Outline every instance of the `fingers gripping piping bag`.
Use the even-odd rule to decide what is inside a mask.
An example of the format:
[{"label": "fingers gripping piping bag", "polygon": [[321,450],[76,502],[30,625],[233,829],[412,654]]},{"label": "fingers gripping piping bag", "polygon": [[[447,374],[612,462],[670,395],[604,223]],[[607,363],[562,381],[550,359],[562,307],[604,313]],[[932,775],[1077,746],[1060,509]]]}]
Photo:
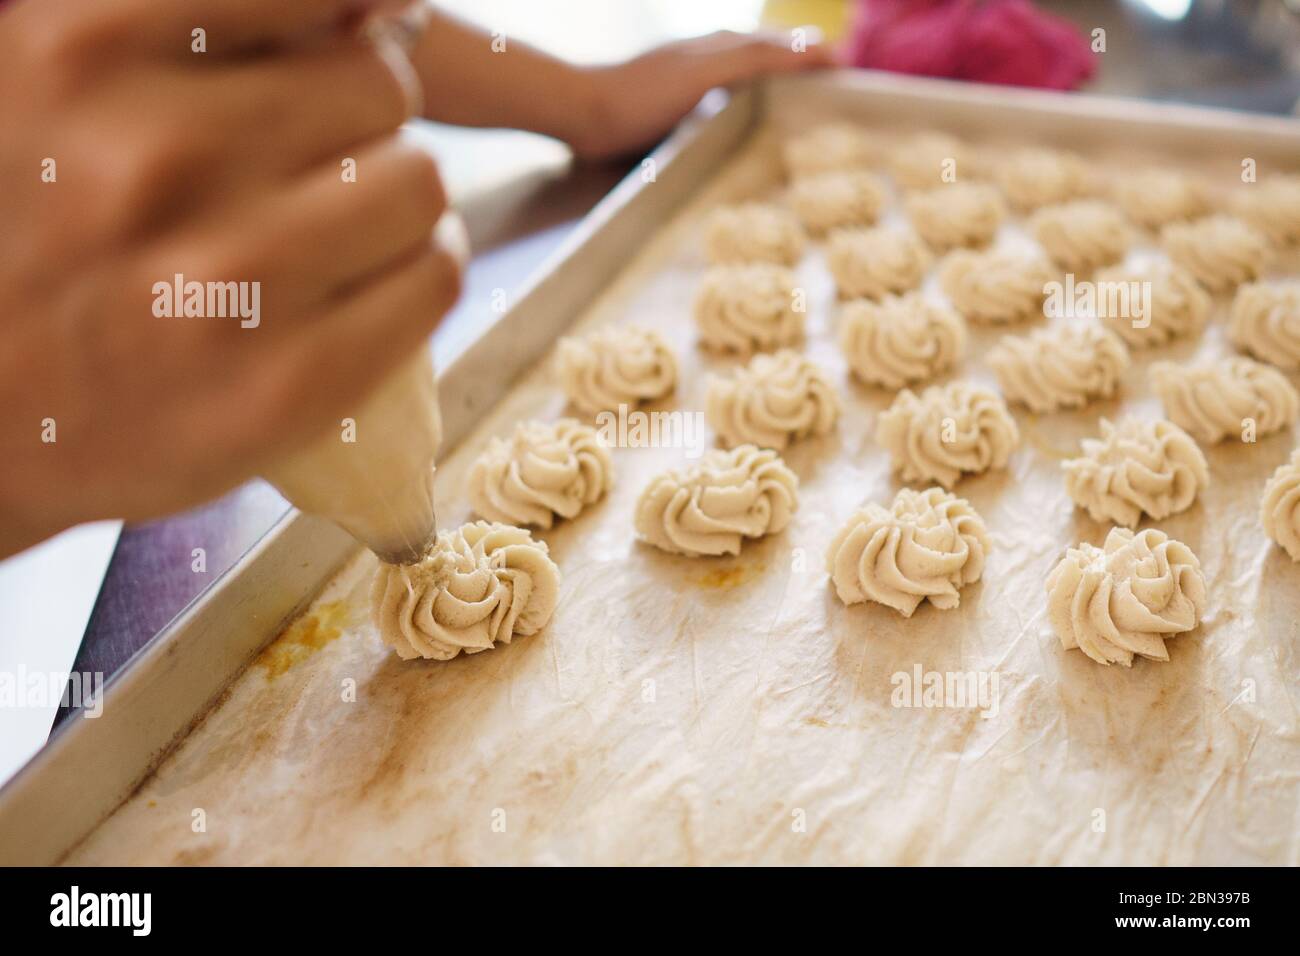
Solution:
[{"label": "fingers gripping piping bag", "polygon": [[[421,559],[435,538],[434,477],[442,430],[431,351],[427,343],[367,397],[355,416],[348,442],[340,426],[331,428],[303,449],[277,463],[264,476],[299,509],[331,519],[372,550],[384,562],[407,565]],[[396,17],[376,17],[366,24],[365,33],[407,93],[409,114],[419,114],[424,93],[408,56],[427,19],[429,7],[417,1]],[[451,253],[463,270],[470,254],[464,223],[455,212],[446,212],[435,229],[440,246]]]},{"label": "fingers gripping piping bag", "polygon": [[[332,519],[389,564],[409,564],[418,561],[435,539],[434,476],[442,430],[431,350],[427,342],[365,400],[353,417],[352,441],[345,441],[342,426],[334,425],[307,446],[278,462],[263,475],[300,510]],[[463,266],[468,257],[468,244],[463,223],[455,212],[447,212],[437,226],[440,241]]]}]

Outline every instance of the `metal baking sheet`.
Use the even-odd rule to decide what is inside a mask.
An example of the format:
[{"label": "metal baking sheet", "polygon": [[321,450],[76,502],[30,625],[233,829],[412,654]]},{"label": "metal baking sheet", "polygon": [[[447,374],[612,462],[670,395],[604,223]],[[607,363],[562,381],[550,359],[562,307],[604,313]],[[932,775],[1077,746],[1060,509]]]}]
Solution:
[{"label": "metal baking sheet", "polygon": [[[1031,607],[1013,643],[1043,658],[1028,668],[979,624],[1017,595],[997,592],[994,573],[951,619],[947,644],[930,646],[899,622],[827,606],[819,549],[841,515],[815,495],[804,503],[804,528],[750,547],[737,561],[685,563],[632,547],[626,512],[647,468],[674,463],[669,452],[652,462],[619,457],[620,483],[600,514],[545,535],[566,573],[566,598],[550,629],[506,649],[445,664],[403,665],[384,654],[363,618],[368,560],[322,523],[294,516],[110,687],[100,728],[78,720],[0,795],[0,855],[11,861],[58,860],[158,767],[120,810],[69,857],[77,862],[905,862],[1025,860],[1147,862],[1294,860],[1293,834],[1271,830],[1277,810],[1295,812],[1294,708],[1280,707],[1296,674],[1281,646],[1276,673],[1262,676],[1270,701],[1260,718],[1219,686],[1197,682],[1206,659],[1184,656],[1130,695],[1130,707],[1107,710],[1119,671],[1095,673],[1030,632]],[[518,381],[569,324],[656,318],[677,338],[697,259],[673,251],[693,229],[659,235],[680,207],[739,151],[760,123],[769,133],[847,114],[888,130],[931,126],[982,139],[985,125],[1021,139],[1179,153],[1193,143],[1206,162],[1283,161],[1298,154],[1295,124],[1219,113],[858,74],[779,82],[696,120],[617,190],[519,303],[449,368],[442,384],[450,445],[468,442],[447,460],[439,514],[464,516],[455,481],[478,442],[524,415],[559,413],[543,368]],[[1219,763],[1173,747],[1166,775],[1186,775],[1177,813],[1195,839],[1181,841],[1142,826],[1162,805],[1132,812],[1141,794],[1106,792],[1106,785],[1137,785],[1123,762],[1156,753],[1170,727],[1128,728],[1122,721],[1176,712],[1168,701],[1206,690],[1223,696]],[[917,662],[934,669],[1005,668],[1010,691],[1000,725],[971,712],[899,713],[880,701],[880,677]],[[803,447],[788,457],[811,486],[822,469],[872,495],[888,487],[887,465],[865,436],[880,396],[851,401],[839,447]],[[1268,818],[1207,833],[1206,811],[1230,795],[1262,785],[1240,775],[1239,759],[1249,755],[1272,776]],[[1100,787],[1060,810],[1074,823],[1036,819],[1036,802],[1067,778]],[[1049,716],[1074,725],[1079,754],[1057,767],[1062,741],[1020,740]],[[1003,478],[961,485],[995,524],[1017,518],[998,504]],[[753,163],[724,184],[738,196],[765,186],[771,169]],[[649,594],[623,593],[625,620],[600,575],[642,579]],[[685,342],[687,404],[708,369]],[[1275,560],[1266,567],[1269,588],[1294,584],[1294,571]],[[350,710],[336,706],[334,690],[350,679],[359,693]],[[1110,834],[1093,838],[1094,810],[1111,808]],[[920,721],[928,729],[925,747],[903,746]],[[345,567],[302,617],[298,612],[343,563]],[[793,573],[793,552],[808,551],[812,570]],[[1015,794],[1001,810],[989,802],[990,788]],[[212,822],[202,834],[189,826],[197,808]],[[1017,833],[1016,816],[1029,816],[1037,831]],[[1048,447],[1073,435],[1038,433]],[[823,335],[815,357],[834,362]],[[866,757],[857,746],[883,733]],[[656,267],[621,268],[644,257]],[[984,800],[962,801],[963,786]]]}]

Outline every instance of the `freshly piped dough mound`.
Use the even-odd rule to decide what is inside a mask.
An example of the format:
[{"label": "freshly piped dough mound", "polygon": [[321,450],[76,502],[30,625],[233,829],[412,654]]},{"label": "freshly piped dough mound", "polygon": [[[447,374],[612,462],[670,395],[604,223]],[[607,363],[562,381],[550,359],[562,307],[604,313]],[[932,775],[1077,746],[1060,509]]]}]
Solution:
[{"label": "freshly piped dough mound", "polygon": [[656,331],[639,327],[623,326],[602,329],[583,337],[564,337],[557,345],[557,371],[563,390],[572,404],[585,412],[615,411],[622,405],[634,407],[643,402],[661,398],[672,392],[677,383],[678,365],[675,354],[665,339]]},{"label": "freshly piped dough mound", "polygon": [[1132,270],[1121,267],[1099,271],[1094,277],[1100,289],[1110,283],[1121,283],[1133,288],[1132,283],[1149,283],[1150,291],[1149,314],[1138,318],[1130,304],[1129,314],[1108,311],[1099,317],[1105,325],[1123,338],[1130,347],[1141,348],[1161,345],[1174,339],[1199,334],[1206,324],[1212,305],[1212,298],[1187,271],[1171,264],[1163,262]]},{"label": "freshly piped dough mound", "polygon": [[872,173],[860,170],[838,170],[797,179],[791,187],[789,199],[791,206],[807,231],[816,236],[824,235],[834,229],[868,226],[875,222],[884,203],[885,193],[879,179]]},{"label": "freshly piped dough mound", "polygon": [[1206,364],[1178,365],[1167,361],[1152,364],[1148,372],[1153,390],[1160,399],[1168,418],[1203,443],[1217,443],[1231,436],[1241,439],[1246,418],[1254,421],[1255,435],[1264,435],[1292,425],[1300,408],[1300,397],[1285,375],[1276,369],[1243,357],[1233,357]]},{"label": "freshly piped dough mound", "polygon": [[[900,187],[907,190],[931,190],[958,181],[964,181],[973,178],[975,172],[972,155],[962,143],[949,135],[937,132],[926,132],[908,138],[891,152],[889,160],[890,172]],[[954,179],[944,179],[950,168]]]},{"label": "freshly piped dough mound", "polygon": [[1078,200],[1073,202],[1041,209],[1032,217],[1030,227],[1034,236],[1055,264],[1068,272],[1083,273],[1118,262],[1124,257],[1132,241],[1132,232],[1121,213],[1112,206],[1099,200]]},{"label": "freshly piped dough mound", "polygon": [[1205,184],[1193,176],[1172,170],[1160,169],[1144,169],[1131,172],[1121,171],[1113,187],[1115,202],[1133,222],[1152,230],[1157,230],[1171,222],[1191,220],[1204,215],[1209,211],[1209,201]]},{"label": "freshly piped dough mound", "polygon": [[548,530],[556,517],[572,518],[604,495],[611,485],[612,475],[611,457],[593,428],[568,418],[553,422],[521,422],[509,440],[494,437],[473,465],[469,477],[469,501],[477,514],[492,521],[517,525],[534,525]]},{"label": "freshly piped dough mound", "polygon": [[878,303],[862,300],[848,302],[841,308],[839,320],[839,341],[848,365],[856,376],[867,384],[893,389],[931,378],[955,364],[965,349],[966,329],[960,317],[943,305],[928,301],[914,293],[901,298],[888,296]]},{"label": "freshly piped dough mound", "polygon": [[1249,283],[1238,289],[1231,310],[1228,332],[1232,344],[1259,359],[1288,370],[1300,368],[1300,280]]},{"label": "freshly piped dough mound", "polygon": [[1062,203],[1085,196],[1091,192],[1090,179],[1086,165],[1080,157],[1071,153],[1051,149],[1029,148],[1014,151],[999,164],[996,171],[996,179],[1011,205],[1019,211],[1026,212],[1040,207]]},{"label": "freshly piped dough mound", "polygon": [[1168,661],[1167,638],[1195,629],[1205,610],[1206,588],[1199,561],[1188,546],[1151,527],[1136,533],[1125,528],[1112,528],[1102,549],[1085,542],[1070,550],[1047,578],[1048,617],[1065,650],[1077,648],[1098,663],[1130,666],[1135,655],[1158,661]]},{"label": "freshly piped dough mound", "polygon": [[1279,246],[1300,244],[1300,175],[1288,175],[1271,177],[1243,187],[1236,199],[1234,207],[1238,215],[1266,235],[1270,241]]},{"label": "freshly piped dough mound", "polygon": [[815,128],[809,132],[791,138],[783,144],[782,157],[787,174],[791,179],[833,170],[858,169],[873,162],[875,152],[872,139],[867,130],[849,123],[829,123]]},{"label": "freshly piped dough mound", "polygon": [[935,481],[950,489],[964,474],[979,474],[991,468],[1003,468],[1019,442],[1018,428],[1001,397],[991,390],[959,380],[943,386],[930,386],[919,396],[906,389],[900,392],[891,406],[879,416],[876,435],[878,443],[892,454],[894,467],[905,481],[927,483]]},{"label": "freshly piped dough mound", "polygon": [[1127,418],[1114,424],[1103,418],[1100,423],[1101,437],[1082,441],[1082,456],[1063,462],[1067,492],[1076,505],[1086,510],[1092,520],[1136,527],[1144,512],[1156,521],[1190,508],[1200,490],[1207,485],[1209,476],[1205,457],[1191,436],[1170,421]]},{"label": "freshly piped dough mound", "polygon": [[769,264],[753,263],[744,265],[714,267],[707,272],[694,304],[694,315],[702,345],[720,351],[747,354],[756,350],[769,350],[795,344],[803,337],[804,313],[795,310],[796,282],[794,274],[787,269]]},{"label": "freshly piped dough mound", "polygon": [[1213,215],[1188,223],[1173,223],[1162,231],[1162,244],[1174,263],[1190,272],[1210,292],[1229,292],[1241,284],[1259,278],[1271,257],[1271,251],[1264,235],[1240,219],[1222,215]]},{"label": "freshly piped dough mound", "polygon": [[987,184],[958,182],[910,195],[906,201],[906,210],[912,224],[920,236],[934,249],[942,252],[958,247],[982,247],[991,243],[1006,215],[1005,205],[997,189]]},{"label": "freshly piped dough mound", "polygon": [[447,660],[462,652],[473,654],[539,631],[550,619],[558,601],[560,570],[549,557],[547,545],[520,528],[480,521],[439,533],[435,546],[417,565],[405,566],[381,564],[373,580],[371,594],[372,620],[381,637],[403,659],[421,658]]},{"label": "freshly piped dough mound", "polygon": [[711,213],[705,227],[705,247],[707,256],[712,263],[721,265],[754,262],[765,262],[786,266],[795,265],[803,255],[805,238],[798,220],[789,212],[777,206],[761,203],[745,203],[737,205],[720,207]]},{"label": "freshly piped dough mound", "polygon": [[828,569],[838,597],[847,605],[871,600],[894,609],[909,618],[921,603],[928,599],[936,608],[949,609],[960,605],[959,589],[980,579],[990,545],[984,522],[967,501],[934,486],[924,491],[901,488],[889,509],[870,503],[857,512],[834,538],[828,551]]},{"label": "freshly piped dough mound", "polygon": [[758,538],[784,530],[797,506],[798,478],[774,451],[743,444],[729,451],[714,450],[705,454],[697,466],[661,474],[647,486],[636,505],[635,524],[640,539],[663,550],[689,556],[738,554],[744,538]]},{"label": "freshly piped dough mound", "polygon": [[729,447],[747,443],[766,448],[784,449],[789,442],[813,435],[827,434],[833,429],[841,411],[841,405],[832,382],[822,369],[805,357],[791,350],[783,350],[771,355],[756,355],[747,366],[726,377],[715,377],[710,380],[706,396],[706,418],[722,442]]},{"label": "freshly piped dough mound", "polygon": [[1010,401],[1022,403],[1035,412],[1045,413],[1064,408],[1081,408],[1093,399],[1113,396],[1129,360],[1127,348],[1116,335],[1092,323],[1076,322],[1062,328],[1037,330],[1024,337],[1005,337],[987,354],[987,362],[994,371],[1004,396]]},{"label": "freshly piped dough mound", "polygon": [[945,293],[956,308],[971,322],[990,324],[1018,322],[1042,315],[1046,284],[1054,279],[1055,275],[1049,263],[1039,255],[995,250],[984,252],[960,250],[948,257],[941,272],[940,281]]},{"label": "freshly piped dough mound", "polygon": [[929,250],[923,241],[913,231],[887,227],[839,230],[831,234],[827,252],[827,262],[841,299],[865,298],[878,299],[888,294],[896,294],[913,290],[921,284],[932,260]]},{"label": "freshly piped dough mound", "polygon": [[1268,536],[1282,547],[1293,561],[1300,562],[1300,448],[1293,452],[1289,461],[1276,469],[1266,485],[1261,503],[1261,522]]}]

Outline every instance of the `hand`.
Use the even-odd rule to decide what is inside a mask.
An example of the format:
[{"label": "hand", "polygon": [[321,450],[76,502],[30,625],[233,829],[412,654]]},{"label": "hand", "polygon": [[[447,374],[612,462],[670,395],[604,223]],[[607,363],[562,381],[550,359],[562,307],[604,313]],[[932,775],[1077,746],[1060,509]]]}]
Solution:
[{"label": "hand", "polygon": [[723,32],[667,44],[625,63],[586,71],[595,107],[591,118],[567,136],[576,154],[585,159],[607,158],[647,147],[663,137],[712,87],[739,85],[764,75],[826,68],[834,64],[830,48],[820,44],[809,45],[802,53],[793,51],[789,37]]},{"label": "hand", "polygon": [[[0,449],[0,557],[78,521],[111,516],[138,519],[190,506],[233,486],[348,412],[384,375],[414,351],[459,293],[459,266],[431,235],[446,203],[435,162],[395,134],[409,111],[408,91],[350,24],[376,0],[209,0],[199,9],[180,0],[18,0],[0,8],[0,88],[11,93],[0,98],[0,224]],[[249,314],[237,317],[163,317],[177,273],[188,282],[227,283]],[[192,52],[190,32],[205,27],[208,52]],[[344,182],[344,159],[355,159],[356,182]]]}]

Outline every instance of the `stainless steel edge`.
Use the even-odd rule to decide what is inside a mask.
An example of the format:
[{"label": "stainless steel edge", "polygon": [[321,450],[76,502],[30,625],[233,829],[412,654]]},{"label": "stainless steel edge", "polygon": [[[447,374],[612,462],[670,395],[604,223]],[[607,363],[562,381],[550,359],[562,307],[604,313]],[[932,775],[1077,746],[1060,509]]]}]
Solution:
[{"label": "stainless steel edge", "polygon": [[151,641],[103,689],[100,717],[89,717],[86,710],[71,720],[0,792],[0,865],[39,865],[53,863],[123,801],[261,649],[297,615],[357,546],[349,536],[328,522],[294,513],[288,514],[219,580]]},{"label": "stainless steel edge", "polygon": [[523,372],[532,367],[554,343],[557,331],[566,328],[627,261],[628,253],[676,213],[698,184],[749,134],[759,117],[759,91],[751,90],[736,94],[719,110],[706,103],[591,211],[584,221],[526,283],[517,303],[456,356],[440,379],[440,395],[447,447],[457,444]]},{"label": "stainless steel edge", "polygon": [[[104,687],[101,717],[75,716],[0,792],[0,865],[49,865],[57,862],[127,798],[214,704],[263,647],[284,630],[358,548],[351,537],[322,519],[291,510],[266,536],[147,645]],[[600,203],[563,245],[529,280],[515,305],[453,357],[439,377],[446,451],[455,447],[519,377],[547,352],[555,338],[626,262],[630,250],[671,216],[697,186],[745,137],[758,119],[758,93],[743,91],[723,106],[705,104]]]},{"label": "stainless steel edge", "polygon": [[1004,129],[1014,129],[1016,138],[1031,137],[1042,143],[1087,150],[1090,140],[1112,142],[1118,138],[1168,151],[1200,156],[1219,155],[1237,162],[1248,156],[1293,171],[1299,161],[1300,119],[1198,106],[978,84],[867,71],[840,72],[775,78],[766,84],[764,116],[805,125],[823,116],[862,117],[879,124],[895,123],[900,131],[941,127],[979,140]]}]

